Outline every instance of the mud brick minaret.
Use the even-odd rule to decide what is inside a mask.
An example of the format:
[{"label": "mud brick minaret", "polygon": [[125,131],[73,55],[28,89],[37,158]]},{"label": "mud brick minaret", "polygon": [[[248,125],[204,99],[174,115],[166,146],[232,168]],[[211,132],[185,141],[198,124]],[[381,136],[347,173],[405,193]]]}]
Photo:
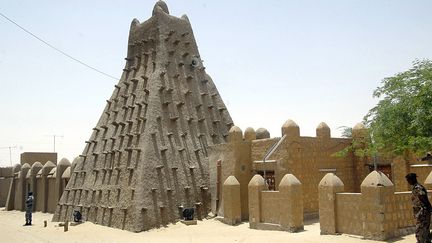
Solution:
[{"label": "mud brick minaret", "polygon": [[75,161],[69,182],[56,208],[53,221],[71,220],[73,210],[77,209],[81,211],[85,220],[112,227],[138,232],[180,220],[182,207],[195,207],[197,218],[204,217],[210,209],[209,178],[207,151],[208,146],[226,142],[229,129],[233,126],[232,120],[213,82],[203,67],[190,23],[186,15],[179,18],[169,15],[168,7],[164,2],[160,1],[155,4],[151,18],[142,23],[135,19],[131,23],[125,67],[120,81],[116,84],[112,95],[106,102],[106,106],[84,149],[83,154]]}]

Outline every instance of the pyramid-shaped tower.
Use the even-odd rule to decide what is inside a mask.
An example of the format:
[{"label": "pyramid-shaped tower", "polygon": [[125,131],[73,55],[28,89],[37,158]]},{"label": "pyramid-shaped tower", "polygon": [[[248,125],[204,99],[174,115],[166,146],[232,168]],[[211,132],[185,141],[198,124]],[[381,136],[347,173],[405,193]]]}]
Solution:
[{"label": "pyramid-shaped tower", "polygon": [[131,23],[126,61],[122,76],[117,85],[88,141],[82,155],[75,161],[69,182],[57,206],[53,221],[71,220],[73,210],[79,209],[86,220],[104,225],[138,232],[179,220],[182,208],[192,207],[196,209],[196,217],[204,217],[209,211],[210,196],[208,192],[209,180],[207,153],[208,146],[225,142],[230,127],[234,124],[213,82],[203,67],[190,23],[186,15],[179,18],[171,16],[165,3],[159,0],[154,7],[152,17],[141,24],[136,18]]}]

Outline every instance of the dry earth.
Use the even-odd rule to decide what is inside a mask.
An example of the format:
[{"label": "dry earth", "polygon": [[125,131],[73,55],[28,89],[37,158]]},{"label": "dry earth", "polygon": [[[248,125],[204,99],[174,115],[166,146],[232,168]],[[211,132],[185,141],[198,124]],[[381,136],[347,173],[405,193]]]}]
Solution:
[{"label": "dry earth", "polygon": [[[315,221],[306,222],[305,231],[297,233],[291,233],[275,231],[262,231],[249,229],[248,224],[244,223],[237,226],[229,226],[222,223],[215,219],[199,221],[197,226],[187,226],[180,223],[163,228],[151,230],[146,232],[134,233],[106,227],[87,222],[77,226],[70,226],[68,232],[63,232],[63,227],[57,227],[58,223],[50,222],[53,214],[33,213],[34,225],[30,227],[23,227],[24,219],[24,213],[17,211],[5,211],[2,207],[0,210],[0,242],[5,243],[11,242],[16,243],[59,242],[63,243],[84,242],[102,242],[106,243],[119,242],[185,242],[190,243],[194,242],[201,243],[224,243],[235,242],[260,243],[291,242],[349,243],[362,242],[360,243],[379,242],[379,241],[362,240],[360,237],[347,235],[328,236],[328,235],[320,236],[319,223]],[[401,243],[415,242],[414,234],[389,241]],[[44,219],[48,221],[48,226],[44,229],[43,224]]]}]

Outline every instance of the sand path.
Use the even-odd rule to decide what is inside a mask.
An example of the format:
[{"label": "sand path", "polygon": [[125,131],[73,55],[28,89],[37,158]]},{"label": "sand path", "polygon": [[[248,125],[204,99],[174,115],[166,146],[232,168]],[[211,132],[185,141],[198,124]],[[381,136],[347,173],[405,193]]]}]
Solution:
[{"label": "sand path", "polygon": [[[187,226],[180,223],[163,228],[150,230],[146,232],[134,233],[106,227],[87,222],[77,226],[70,226],[68,232],[63,232],[63,227],[57,227],[57,223],[50,222],[53,214],[33,213],[34,222],[34,226],[28,227],[23,227],[24,219],[24,213],[17,211],[5,211],[2,207],[0,210],[0,242],[5,243],[19,243],[58,242],[62,243],[85,242],[101,242],[105,243],[124,242],[154,242],[161,243],[165,242],[210,243],[228,243],[232,242],[239,243],[243,242],[252,243],[306,242],[335,243],[353,243],[357,242],[365,243],[378,241],[363,240],[359,237],[346,235],[330,236],[320,236],[319,223],[315,222],[308,222],[305,226],[305,231],[297,233],[292,233],[273,231],[265,231],[249,229],[248,224],[244,223],[237,226],[228,226],[214,219],[199,221],[197,226]],[[401,243],[416,242],[413,234],[390,241]],[[44,228],[43,223],[44,219],[48,221],[48,227]]]}]

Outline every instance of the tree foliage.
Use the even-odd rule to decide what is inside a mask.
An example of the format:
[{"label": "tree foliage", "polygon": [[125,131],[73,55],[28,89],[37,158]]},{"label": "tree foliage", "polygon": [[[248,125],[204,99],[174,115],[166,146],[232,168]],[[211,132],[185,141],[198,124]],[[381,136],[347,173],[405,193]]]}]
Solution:
[{"label": "tree foliage", "polygon": [[415,152],[419,154],[431,150],[432,146],[432,61],[428,60],[418,60],[413,62],[413,67],[406,71],[384,79],[379,87],[374,91],[373,96],[380,99],[377,105],[370,110],[364,119],[365,123],[369,130],[372,142],[376,146],[380,152],[387,152],[395,154],[401,154],[407,151]]},{"label": "tree foliage", "polygon": [[353,137],[353,128],[345,126],[340,126],[342,127],[337,128],[341,130],[341,136],[345,138],[352,138],[352,143],[348,146],[341,150],[333,154],[333,156],[338,157],[345,157],[349,155],[350,154],[352,154],[360,158],[369,158],[377,154],[378,153],[377,149],[373,143],[371,141],[369,134],[364,134],[367,136],[363,137]]},{"label": "tree foliage", "polygon": [[341,126],[337,128],[337,129],[341,130],[341,137],[346,138],[351,138],[352,136],[352,127],[345,126]]}]

